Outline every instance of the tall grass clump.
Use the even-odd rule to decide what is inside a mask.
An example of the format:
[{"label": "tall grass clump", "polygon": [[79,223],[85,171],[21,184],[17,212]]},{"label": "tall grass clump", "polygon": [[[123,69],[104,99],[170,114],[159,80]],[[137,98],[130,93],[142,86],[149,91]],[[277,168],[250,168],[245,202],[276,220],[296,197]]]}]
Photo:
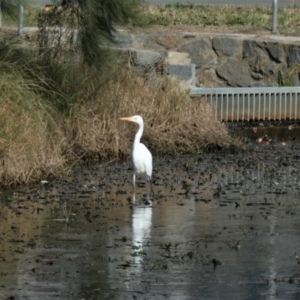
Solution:
[{"label": "tall grass clump", "polygon": [[1,184],[25,183],[35,179],[46,177],[51,174],[55,174],[63,168],[65,161],[61,151],[64,141],[64,137],[61,133],[61,129],[58,122],[58,113],[35,92],[37,82],[26,79],[20,69],[10,62],[6,62],[2,60],[0,63],[0,97],[1,101],[0,112],[0,180]]}]

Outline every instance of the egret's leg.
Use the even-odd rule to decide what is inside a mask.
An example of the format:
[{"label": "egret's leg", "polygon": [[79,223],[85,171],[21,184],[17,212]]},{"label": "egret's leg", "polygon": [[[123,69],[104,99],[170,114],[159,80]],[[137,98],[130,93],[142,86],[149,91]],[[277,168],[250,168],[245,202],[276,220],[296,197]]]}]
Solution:
[{"label": "egret's leg", "polygon": [[135,198],[136,200],[135,193],[136,192],[133,192],[132,197],[132,203],[135,203]]},{"label": "egret's leg", "polygon": [[133,188],[135,191],[135,178],[136,178],[135,174],[133,174]]},{"label": "egret's leg", "polygon": [[152,181],[151,178],[148,178],[150,189],[150,194],[152,194],[153,189],[152,185]]}]

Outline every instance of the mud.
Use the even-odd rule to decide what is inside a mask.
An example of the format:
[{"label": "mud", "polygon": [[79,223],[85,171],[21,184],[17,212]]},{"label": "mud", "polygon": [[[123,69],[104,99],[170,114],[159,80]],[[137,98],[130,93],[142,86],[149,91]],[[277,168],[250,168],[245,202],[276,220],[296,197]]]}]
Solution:
[{"label": "mud", "polygon": [[155,158],[152,191],[141,182],[133,195],[131,182],[132,178],[129,162],[106,165],[95,165],[87,168],[77,167],[71,175],[46,183],[40,183],[1,193],[0,217],[0,299],[255,299],[300,299],[300,221],[299,217],[300,209],[299,193],[300,183],[299,165],[300,145],[297,141],[275,142],[264,140],[251,143],[246,151],[218,151],[190,157],[168,158]]}]

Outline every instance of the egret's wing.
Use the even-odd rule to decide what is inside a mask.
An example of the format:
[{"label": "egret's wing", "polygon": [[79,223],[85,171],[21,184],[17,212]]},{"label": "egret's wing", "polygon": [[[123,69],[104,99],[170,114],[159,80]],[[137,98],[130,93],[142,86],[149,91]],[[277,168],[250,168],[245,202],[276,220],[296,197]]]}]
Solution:
[{"label": "egret's wing", "polygon": [[151,178],[152,172],[152,156],[150,152],[144,144],[140,143],[132,152],[132,159],[134,170],[136,174],[146,175]]}]

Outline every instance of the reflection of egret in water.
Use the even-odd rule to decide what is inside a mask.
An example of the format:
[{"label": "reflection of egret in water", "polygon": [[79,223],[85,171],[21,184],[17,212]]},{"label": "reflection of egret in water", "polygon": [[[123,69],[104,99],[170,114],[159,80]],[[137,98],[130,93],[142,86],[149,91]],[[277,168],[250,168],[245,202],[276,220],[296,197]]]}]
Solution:
[{"label": "reflection of egret in water", "polygon": [[152,208],[148,193],[146,197],[142,197],[138,200],[136,199],[136,195],[137,194],[133,193],[132,198],[132,207],[131,226],[132,248],[131,254],[130,265],[134,265],[134,269],[128,268],[125,269],[126,275],[124,275],[128,278],[125,282],[124,280],[125,286],[126,291],[139,290],[140,279],[143,275],[143,262],[144,258],[147,253],[147,245],[151,237],[152,215]]},{"label": "reflection of egret in water", "polygon": [[152,216],[152,212],[151,201],[148,193],[145,198],[145,200],[143,196],[141,200],[138,204],[134,192],[132,198],[133,202],[132,227],[132,242],[135,249],[134,256],[135,257],[134,262],[138,264],[142,263],[142,256],[145,254],[143,245],[146,245],[151,237]]}]

